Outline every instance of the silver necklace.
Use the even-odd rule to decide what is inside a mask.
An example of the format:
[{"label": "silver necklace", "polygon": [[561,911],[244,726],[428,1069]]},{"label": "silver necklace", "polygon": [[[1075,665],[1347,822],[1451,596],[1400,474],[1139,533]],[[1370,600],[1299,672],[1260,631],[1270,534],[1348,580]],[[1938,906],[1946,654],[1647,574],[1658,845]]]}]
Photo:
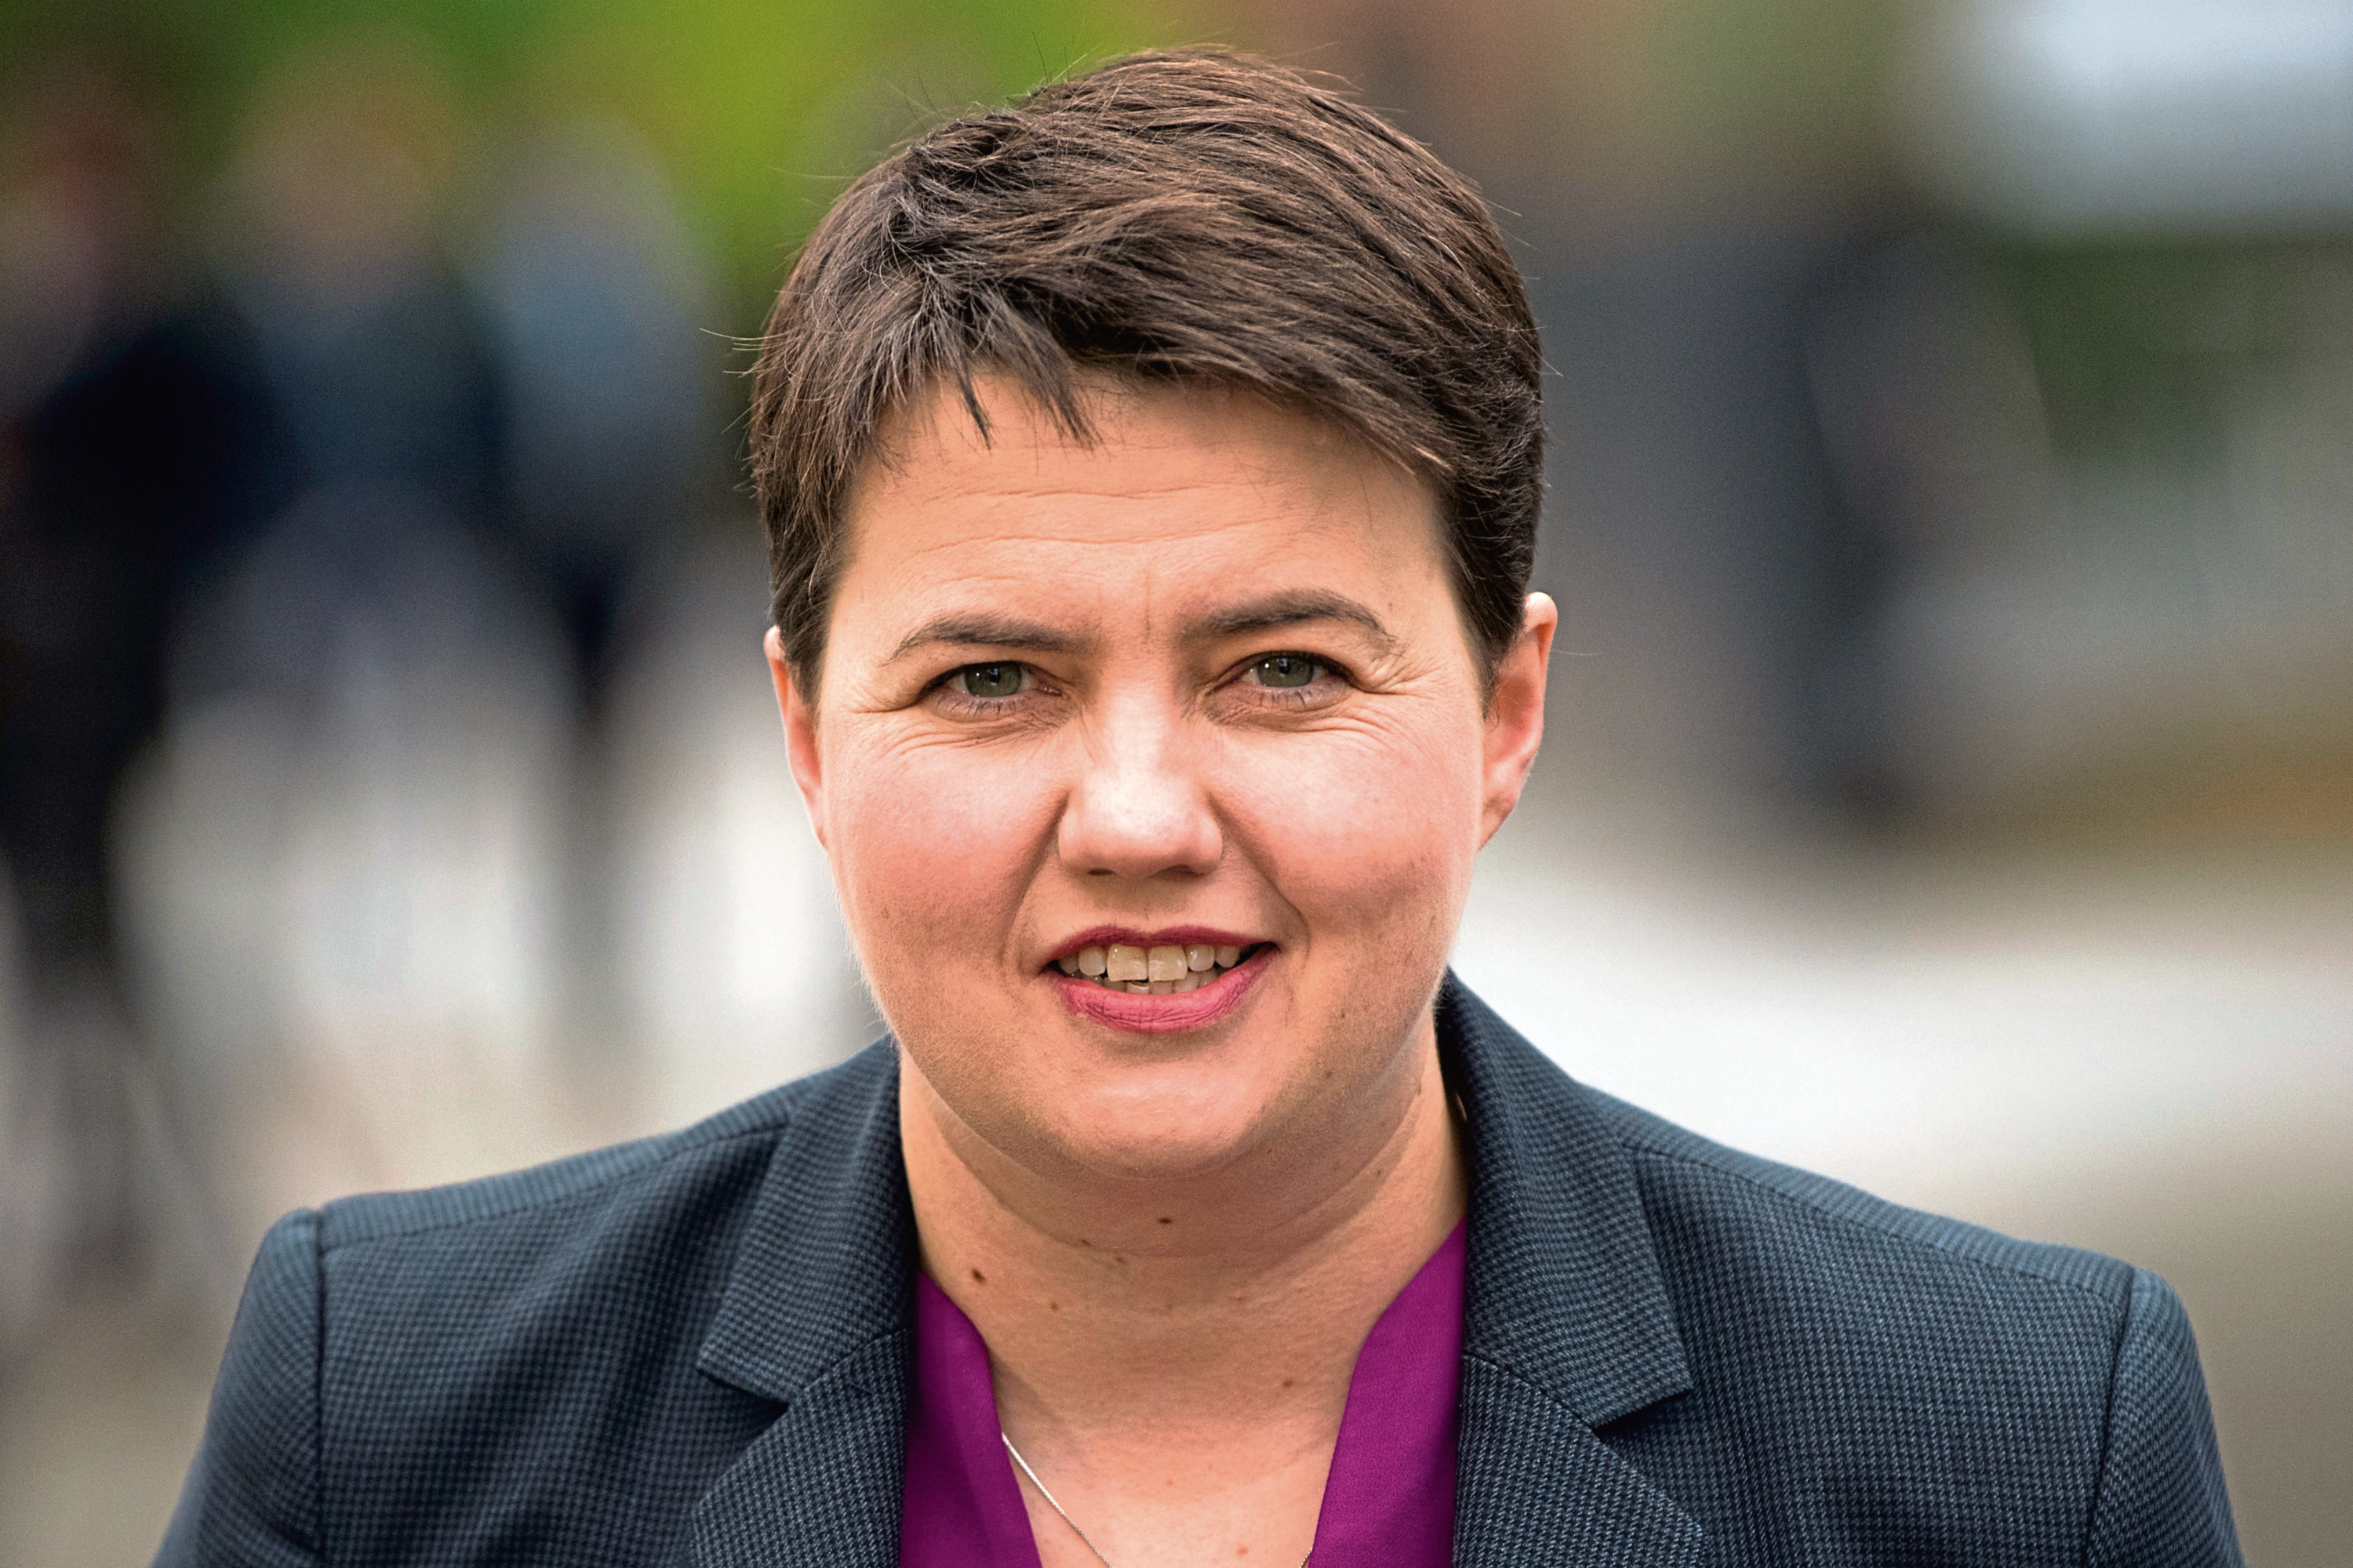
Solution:
[{"label": "silver necklace", "polygon": [[[1110,1561],[1080,1527],[1046,1486],[1008,1436],[1000,1428],[1000,1438],[1008,1453],[1022,1473],[1058,1516],[1104,1568],[1113,1568]],[[1306,1568],[1312,1554],[1312,1548],[1310,1553],[1303,1557],[1301,1568]]]}]

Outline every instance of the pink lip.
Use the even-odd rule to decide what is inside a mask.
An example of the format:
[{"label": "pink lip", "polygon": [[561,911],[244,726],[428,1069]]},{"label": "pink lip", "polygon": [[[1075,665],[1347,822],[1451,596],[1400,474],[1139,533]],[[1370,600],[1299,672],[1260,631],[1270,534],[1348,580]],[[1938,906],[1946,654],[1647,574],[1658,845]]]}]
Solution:
[{"label": "pink lip", "polygon": [[1201,926],[1182,926],[1147,932],[1134,928],[1104,925],[1091,928],[1066,939],[1047,957],[1049,963],[1077,954],[1085,948],[1118,945],[1144,948],[1199,945],[1248,948],[1264,939]]},{"label": "pink lip", "polygon": [[[1090,979],[1065,976],[1050,968],[1046,974],[1071,1012],[1115,1029],[1136,1033],[1171,1033],[1200,1028],[1222,1019],[1239,1006],[1271,961],[1276,949],[1267,945],[1242,963],[1219,974],[1216,980],[1185,993],[1153,995],[1110,990]],[[1157,945],[1179,945],[1184,938],[1162,938]],[[1194,936],[1190,941],[1209,941],[1209,937]],[[1227,940],[1223,945],[1243,945]]]}]

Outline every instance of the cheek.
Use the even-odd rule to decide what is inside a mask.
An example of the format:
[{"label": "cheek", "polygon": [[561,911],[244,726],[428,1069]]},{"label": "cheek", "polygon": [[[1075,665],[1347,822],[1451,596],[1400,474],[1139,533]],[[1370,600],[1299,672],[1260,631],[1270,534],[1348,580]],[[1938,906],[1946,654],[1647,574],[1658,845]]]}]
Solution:
[{"label": "cheek", "polygon": [[852,936],[870,970],[885,973],[934,965],[940,957],[993,955],[1001,948],[1052,819],[1052,802],[1037,769],[981,748],[946,746],[913,747],[877,743],[847,745],[828,762],[828,814],[835,877]]},{"label": "cheek", "polygon": [[1228,808],[1276,888],[1303,917],[1309,939],[1391,939],[1418,944],[1433,934],[1441,948],[1451,939],[1451,916],[1463,895],[1477,847],[1482,799],[1476,734],[1454,724],[1434,723],[1427,727],[1302,736],[1261,747],[1238,747],[1229,770]]}]

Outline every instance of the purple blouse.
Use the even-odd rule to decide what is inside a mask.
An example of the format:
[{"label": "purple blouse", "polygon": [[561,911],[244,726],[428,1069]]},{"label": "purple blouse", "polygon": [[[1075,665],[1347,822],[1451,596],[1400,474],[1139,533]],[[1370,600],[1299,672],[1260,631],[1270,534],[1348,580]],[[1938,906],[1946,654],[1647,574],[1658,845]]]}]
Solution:
[{"label": "purple blouse", "polygon": [[[1455,1439],[1462,1327],[1465,1230],[1460,1224],[1375,1322],[1354,1368],[1314,1538],[1313,1568],[1442,1568],[1451,1562],[1456,1478]],[[1001,1442],[986,1345],[969,1320],[927,1276],[919,1276],[900,1551],[901,1568],[1039,1568],[1039,1560],[1015,1472]]]}]

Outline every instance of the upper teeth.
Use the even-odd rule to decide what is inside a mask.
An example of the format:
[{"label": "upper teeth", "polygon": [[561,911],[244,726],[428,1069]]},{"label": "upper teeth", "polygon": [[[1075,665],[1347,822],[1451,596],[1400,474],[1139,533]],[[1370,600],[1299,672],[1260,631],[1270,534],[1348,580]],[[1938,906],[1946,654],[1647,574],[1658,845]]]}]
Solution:
[{"label": "upper teeth", "polygon": [[1167,945],[1150,948],[1114,944],[1089,947],[1056,961],[1064,975],[1092,978],[1109,989],[1123,989],[1134,993],[1168,994],[1187,991],[1214,979],[1214,970],[1232,968],[1240,962],[1243,949],[1239,946]]}]

